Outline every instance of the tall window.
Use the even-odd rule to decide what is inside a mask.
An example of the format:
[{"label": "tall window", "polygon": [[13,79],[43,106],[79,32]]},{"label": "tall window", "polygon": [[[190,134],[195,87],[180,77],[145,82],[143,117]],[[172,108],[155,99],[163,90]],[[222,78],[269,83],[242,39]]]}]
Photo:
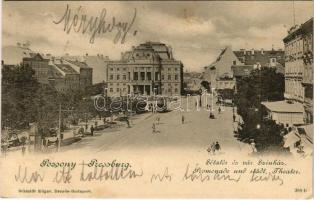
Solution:
[{"label": "tall window", "polygon": [[123,75],[123,80],[126,80],[126,75]]},{"label": "tall window", "polygon": [[145,72],[140,72],[140,74],[141,80],[145,80]]},{"label": "tall window", "polygon": [[171,80],[171,75],[168,75],[168,80]]},{"label": "tall window", "polygon": [[147,72],[147,80],[151,80],[151,72]]},{"label": "tall window", "polygon": [[134,80],[138,80],[138,72],[134,72],[133,77]]},{"label": "tall window", "polygon": [[113,75],[110,75],[110,80],[113,80]]},{"label": "tall window", "polygon": [[158,80],[159,78],[159,72],[155,72],[155,80]]},{"label": "tall window", "polygon": [[117,75],[117,80],[121,79],[120,78],[120,75]]},{"label": "tall window", "polygon": [[175,78],[175,80],[178,80],[178,75],[176,73]]}]

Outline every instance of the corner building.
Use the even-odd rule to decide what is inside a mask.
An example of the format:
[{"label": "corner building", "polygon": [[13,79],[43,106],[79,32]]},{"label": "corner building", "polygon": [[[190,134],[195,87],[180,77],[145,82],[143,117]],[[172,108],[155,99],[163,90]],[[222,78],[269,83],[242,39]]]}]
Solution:
[{"label": "corner building", "polygon": [[287,36],[283,40],[285,47],[285,98],[302,103],[304,106],[305,114],[304,118],[306,123],[313,123],[313,17],[307,21],[299,26],[296,26],[290,29]]}]

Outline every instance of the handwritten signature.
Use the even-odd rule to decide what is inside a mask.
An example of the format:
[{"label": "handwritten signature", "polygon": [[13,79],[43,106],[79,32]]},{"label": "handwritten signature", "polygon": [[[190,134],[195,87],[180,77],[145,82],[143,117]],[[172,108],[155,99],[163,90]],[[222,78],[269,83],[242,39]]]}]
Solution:
[{"label": "handwritten signature", "polygon": [[[92,16],[90,17],[82,13],[82,6],[80,6],[75,13],[71,8],[67,5],[64,14],[58,21],[53,21],[54,24],[59,24],[64,23],[64,31],[68,34],[73,30],[74,32],[83,34],[87,33],[91,34],[89,42],[92,44],[94,43],[96,35],[99,35],[116,31],[116,33],[113,41],[116,45],[120,40],[121,44],[125,43],[127,35],[130,31],[135,21],[137,14],[136,8],[134,9],[134,13],[132,18],[130,22],[125,22],[116,20],[116,16],[112,17],[111,21],[109,23],[106,19],[107,13],[107,9],[103,8],[98,16]],[[136,35],[137,31],[136,29],[133,33],[133,35]]]}]

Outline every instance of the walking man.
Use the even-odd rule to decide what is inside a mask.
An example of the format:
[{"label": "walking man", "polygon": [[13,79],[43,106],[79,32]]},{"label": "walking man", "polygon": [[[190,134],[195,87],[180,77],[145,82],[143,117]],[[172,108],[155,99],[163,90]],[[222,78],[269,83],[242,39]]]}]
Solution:
[{"label": "walking man", "polygon": [[128,117],[126,119],[127,127],[130,128],[130,123]]},{"label": "walking man", "polygon": [[235,122],[236,118],[235,114],[234,116],[233,114],[233,122]]},{"label": "walking man", "polygon": [[182,124],[184,124],[185,118],[183,114],[182,117]]},{"label": "walking man", "polygon": [[220,143],[219,145],[218,140],[215,145],[215,150],[217,151],[221,150]]},{"label": "walking man", "polygon": [[152,132],[153,134],[156,133],[156,128],[155,123],[153,123],[152,128]]},{"label": "walking man", "polygon": [[159,115],[156,119],[157,123],[157,125],[159,125],[160,119]]},{"label": "walking man", "polygon": [[90,129],[91,130],[91,134],[93,137],[94,133],[94,129],[93,124]]},{"label": "walking man", "polygon": [[221,112],[221,108],[219,106],[218,111],[219,115]]}]

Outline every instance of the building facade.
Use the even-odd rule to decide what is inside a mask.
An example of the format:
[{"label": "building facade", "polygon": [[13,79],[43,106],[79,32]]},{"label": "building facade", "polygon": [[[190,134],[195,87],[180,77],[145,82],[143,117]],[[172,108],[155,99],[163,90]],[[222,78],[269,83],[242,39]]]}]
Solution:
[{"label": "building facade", "polygon": [[66,63],[77,72],[79,73],[79,88],[83,90],[92,85],[93,71],[94,70],[85,63],[86,62],[75,61],[65,60]]},{"label": "building facade", "polygon": [[53,59],[50,63],[50,70],[49,83],[59,92],[64,93],[72,91],[76,91],[80,89],[80,74],[71,67],[67,62],[62,59]]},{"label": "building facade", "polygon": [[29,57],[24,57],[23,60],[23,64],[32,67],[35,73],[34,75],[37,80],[41,83],[48,84],[48,77],[49,63],[49,59],[44,58],[43,56],[38,53],[37,54],[33,54]]},{"label": "building facade", "polygon": [[313,122],[313,110],[312,112],[313,104],[313,65],[313,18],[312,18],[300,26],[295,26],[289,30],[288,34],[283,40],[285,47],[285,98],[291,100],[300,102],[304,104],[305,112],[305,120],[308,124]]},{"label": "building facade", "polygon": [[223,49],[215,61],[208,66],[204,67],[203,79],[209,82],[210,83],[212,88],[217,88],[217,82],[221,81],[226,77],[233,78],[231,66],[234,65],[242,64],[242,63],[238,58],[234,52],[232,50],[231,46],[227,46],[227,47]]},{"label": "building facade", "polygon": [[[278,50],[273,49],[269,50],[259,49],[261,50],[251,49],[249,50],[241,49],[237,51],[233,51],[231,47],[229,46],[223,49],[215,61],[210,65],[205,67],[203,75],[203,79],[211,83],[211,87],[220,89],[225,87],[230,90],[235,84],[237,78],[248,75],[254,69],[265,67],[271,67],[275,68],[278,73],[284,73],[284,64],[285,66],[284,57],[284,51],[280,49]],[[228,82],[225,80],[228,79]]]},{"label": "building facade", "polygon": [[174,95],[181,95],[183,80],[183,64],[179,61],[174,59],[173,57],[171,48],[165,44],[153,42],[147,42],[136,47],[133,47],[132,50],[121,54],[121,59],[117,61],[108,61],[107,68],[107,94],[110,96],[118,95],[123,96],[130,94],[134,94],[151,95],[155,94],[171,96]]},{"label": "building facade", "polygon": [[85,62],[76,61],[72,61],[61,58],[55,58],[50,55],[43,55],[38,53],[36,54],[32,54],[31,56],[23,58],[23,63],[30,66],[35,72],[35,77],[40,83],[49,84],[53,86],[57,91],[64,93],[69,91],[84,90],[88,87],[92,85],[92,77],[93,69],[88,66]]},{"label": "building facade", "polygon": [[92,75],[93,71],[92,68],[88,67],[86,63],[78,61],[74,61],[66,60],[62,58],[52,58],[49,63],[49,83],[58,91],[64,93],[71,91],[84,90],[88,87],[92,85]]}]

